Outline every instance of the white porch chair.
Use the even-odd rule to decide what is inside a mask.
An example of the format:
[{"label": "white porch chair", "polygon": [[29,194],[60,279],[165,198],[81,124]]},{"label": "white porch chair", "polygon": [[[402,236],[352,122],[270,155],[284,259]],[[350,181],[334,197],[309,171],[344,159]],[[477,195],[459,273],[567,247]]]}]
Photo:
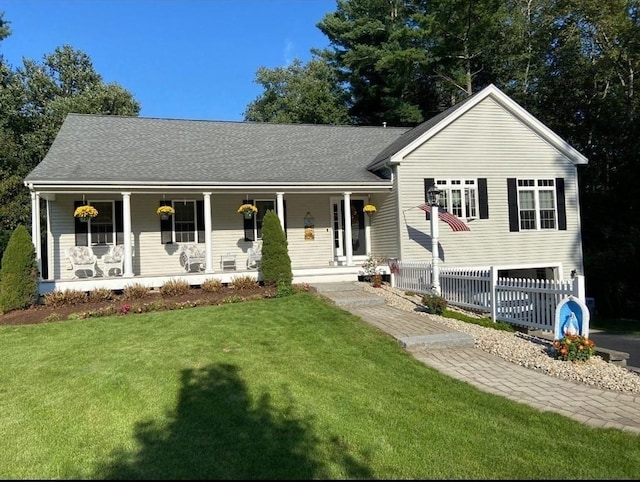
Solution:
[{"label": "white porch chair", "polygon": [[105,277],[110,277],[112,271],[114,272],[113,276],[117,276],[122,275],[123,271],[124,249],[124,245],[120,245],[110,246],[109,250],[101,259],[102,270]]},{"label": "white porch chair", "polygon": [[262,246],[262,242],[259,241],[254,243],[252,247],[248,248],[247,255],[247,261],[246,263],[247,269],[259,269],[262,258],[262,251],[261,253]]},{"label": "white porch chair", "polygon": [[198,270],[203,270],[205,266],[205,250],[201,248],[196,244],[183,244],[180,248],[180,264],[184,267],[187,272],[191,271],[193,265],[198,265]]},{"label": "white porch chair", "polygon": [[83,277],[94,277],[96,273],[97,256],[93,252],[92,248],[85,246],[75,246],[67,249],[67,259],[70,264],[73,271],[73,279],[78,278],[78,273],[82,272],[85,276]]}]

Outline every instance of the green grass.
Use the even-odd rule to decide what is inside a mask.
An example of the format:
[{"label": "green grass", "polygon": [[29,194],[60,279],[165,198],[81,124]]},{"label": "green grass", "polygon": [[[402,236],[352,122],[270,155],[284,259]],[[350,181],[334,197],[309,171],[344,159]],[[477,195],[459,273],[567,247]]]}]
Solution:
[{"label": "green grass", "polygon": [[517,331],[508,323],[497,321],[493,322],[490,317],[478,317],[470,316],[459,311],[446,309],[445,310],[442,316],[469,323],[476,324],[480,326],[491,328],[503,331],[513,332]]},{"label": "green grass", "polygon": [[4,479],[539,479],[635,479],[640,477],[640,436],[613,429],[594,429],[556,414],[539,412],[529,407],[481,391],[427,367],[405,352],[396,341],[350,314],[307,292],[288,297],[175,311],[51,323],[41,325],[0,327],[3,369],[0,379],[0,476]]}]

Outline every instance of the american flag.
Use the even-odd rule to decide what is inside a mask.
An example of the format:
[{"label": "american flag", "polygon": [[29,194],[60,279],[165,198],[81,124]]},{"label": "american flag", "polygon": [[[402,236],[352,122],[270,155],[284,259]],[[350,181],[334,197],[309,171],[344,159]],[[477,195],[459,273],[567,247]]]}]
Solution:
[{"label": "american flag", "polygon": [[[438,218],[448,224],[454,232],[461,231],[470,231],[470,229],[467,225],[454,215],[445,210],[441,208],[438,211]],[[425,203],[417,206],[422,210],[428,213],[431,211],[431,206]]]}]

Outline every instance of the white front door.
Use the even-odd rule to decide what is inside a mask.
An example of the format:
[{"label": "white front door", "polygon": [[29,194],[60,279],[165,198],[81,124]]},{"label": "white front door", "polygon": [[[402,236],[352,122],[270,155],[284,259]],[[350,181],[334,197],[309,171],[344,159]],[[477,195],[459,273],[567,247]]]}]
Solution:
[{"label": "white front door", "polygon": [[[354,257],[359,256],[366,256],[368,250],[366,232],[365,214],[363,211],[365,200],[363,199],[351,198],[351,240]],[[331,198],[332,213],[333,243],[334,260],[344,260],[346,255],[345,248],[344,229],[345,222],[344,215],[344,198]]]}]

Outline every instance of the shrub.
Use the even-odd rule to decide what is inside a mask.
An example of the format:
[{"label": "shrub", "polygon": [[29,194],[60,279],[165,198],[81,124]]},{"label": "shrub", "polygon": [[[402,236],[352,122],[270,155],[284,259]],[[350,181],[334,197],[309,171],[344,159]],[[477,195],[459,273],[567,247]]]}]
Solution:
[{"label": "shrub", "polygon": [[262,240],[263,238],[261,270],[264,283],[268,285],[280,286],[280,284],[291,285],[293,279],[293,275],[291,267],[291,261],[288,252],[288,244],[283,230],[279,220],[275,212],[268,210],[263,219]]},{"label": "shrub", "polygon": [[188,293],[191,289],[189,284],[186,280],[182,279],[173,279],[175,280],[170,280],[163,284],[160,288],[160,294],[166,297],[175,296]]},{"label": "shrub", "polygon": [[203,291],[208,292],[214,293],[219,292],[223,289],[223,285],[220,279],[210,278],[202,282],[201,288]]},{"label": "shrub", "polygon": [[88,302],[96,302],[109,301],[114,299],[114,295],[113,291],[107,288],[97,288],[88,293]]},{"label": "shrub", "polygon": [[567,334],[564,338],[553,341],[554,358],[566,361],[584,361],[589,360],[595,351],[595,344],[592,340],[580,335],[571,335]]},{"label": "shrub", "polygon": [[44,295],[44,305],[52,307],[59,307],[65,305],[74,305],[86,303],[88,299],[87,293],[81,290],[69,289],[63,290],[55,290]]},{"label": "shrub", "polygon": [[12,234],[2,257],[0,273],[0,312],[5,313],[12,310],[25,308],[34,305],[38,298],[38,271],[34,246],[30,235],[24,225],[18,225]]},{"label": "shrub", "polygon": [[248,276],[242,276],[234,277],[231,282],[231,286],[233,290],[252,289],[258,287],[259,285],[256,279],[252,277],[247,275]]},{"label": "shrub", "polygon": [[293,288],[292,284],[284,282],[278,282],[277,288],[277,292],[276,297],[284,297],[289,296],[295,293],[295,289]]},{"label": "shrub", "polygon": [[422,304],[425,308],[427,312],[431,314],[442,315],[448,305],[446,299],[441,296],[433,294],[427,294],[422,297]]},{"label": "shrub", "polygon": [[124,291],[124,299],[129,300],[147,297],[151,294],[151,289],[139,283],[134,283],[129,285],[125,286]]}]

